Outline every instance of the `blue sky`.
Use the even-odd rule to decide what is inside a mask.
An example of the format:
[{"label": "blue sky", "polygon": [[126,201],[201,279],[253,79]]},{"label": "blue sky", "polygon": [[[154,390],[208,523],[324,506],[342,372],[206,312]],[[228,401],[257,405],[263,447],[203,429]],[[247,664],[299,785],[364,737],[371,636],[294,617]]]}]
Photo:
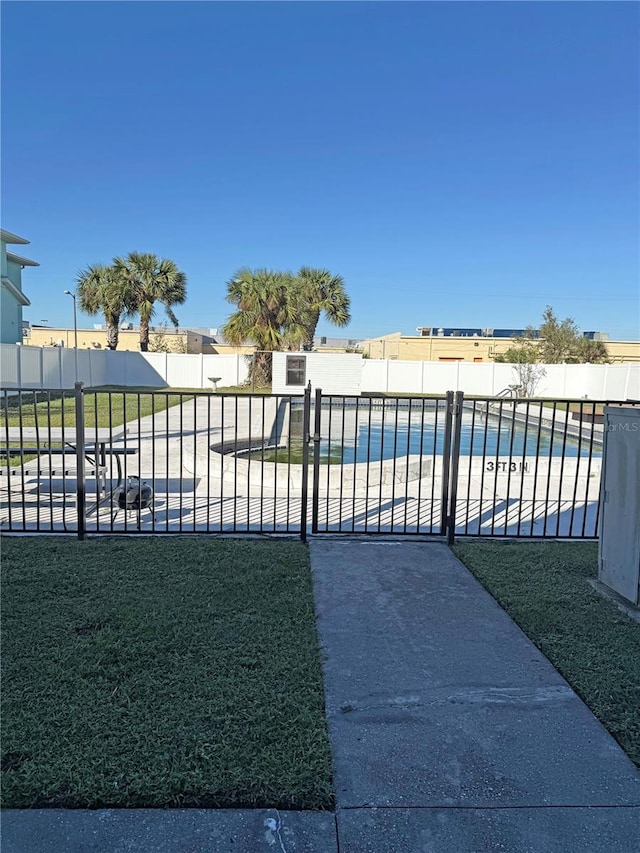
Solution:
[{"label": "blue sky", "polygon": [[42,264],[24,272],[24,287],[32,302],[25,319],[69,326],[72,306],[64,293],[80,268],[137,249],[173,258],[188,276],[188,302],[177,312],[182,325],[220,326],[229,314],[225,283],[241,265],[295,269],[302,264],[326,267],[343,276],[352,299],[352,324],[343,332],[321,323],[318,333],[364,337],[428,326],[518,327],[537,323],[547,303],[585,329],[608,331],[613,338],[639,338],[639,218],[638,6],[633,3],[405,3],[2,2],[2,226],[33,241],[23,252]]}]

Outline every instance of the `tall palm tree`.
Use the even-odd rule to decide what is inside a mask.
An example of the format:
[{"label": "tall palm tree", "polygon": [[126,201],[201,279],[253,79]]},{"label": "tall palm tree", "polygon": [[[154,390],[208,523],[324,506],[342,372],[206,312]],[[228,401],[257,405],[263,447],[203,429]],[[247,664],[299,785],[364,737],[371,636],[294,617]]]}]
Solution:
[{"label": "tall palm tree", "polygon": [[132,296],[127,282],[113,266],[98,264],[89,266],[78,274],[76,281],[79,306],[86,314],[93,316],[103,312],[107,327],[107,348],[114,351],[117,347],[120,321],[122,316],[130,313],[132,306]]},{"label": "tall palm tree", "polygon": [[304,312],[302,320],[305,330],[305,336],[303,342],[303,350],[308,351],[313,350],[313,342],[318,322],[322,312],[328,321],[337,326],[347,326],[351,319],[350,310],[350,300],[346,293],[342,277],[338,275],[332,275],[328,270],[301,266],[296,279],[300,292],[300,298],[304,307]]},{"label": "tall palm tree", "polygon": [[271,378],[271,352],[285,349],[298,348],[306,331],[300,321],[302,311],[300,303],[300,291],[293,276],[289,273],[266,269],[252,270],[243,266],[227,284],[227,300],[238,308],[229,318],[222,328],[222,332],[229,343],[237,346],[248,340],[254,343],[258,351],[255,357],[255,371],[264,381],[269,382]]},{"label": "tall palm tree", "polygon": [[171,259],[159,259],[155,254],[132,252],[125,258],[114,258],[114,267],[118,274],[126,280],[131,291],[135,312],[140,314],[140,350],[147,353],[149,345],[149,323],[155,312],[155,303],[162,303],[169,319],[177,328],[178,320],[171,308],[176,305],[185,303],[186,297],[186,276]]}]

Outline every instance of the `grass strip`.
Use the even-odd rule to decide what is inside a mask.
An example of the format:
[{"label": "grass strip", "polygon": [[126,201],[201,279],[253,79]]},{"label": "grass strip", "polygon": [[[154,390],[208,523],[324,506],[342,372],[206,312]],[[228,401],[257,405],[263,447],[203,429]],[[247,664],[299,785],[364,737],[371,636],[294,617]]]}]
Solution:
[{"label": "grass strip", "polygon": [[[153,394],[130,390],[124,391],[113,390],[108,392],[86,390],[84,394],[85,426],[90,427],[101,427],[118,426],[130,421],[185,403],[192,399],[192,395],[180,393],[163,394],[162,389]],[[75,401],[74,392],[68,391],[51,392],[33,391],[24,391],[19,394],[7,396],[4,406],[0,408],[0,429],[6,425],[10,427],[33,427],[37,425],[41,427],[73,427],[75,423]]]},{"label": "grass strip", "polygon": [[518,543],[475,542],[455,545],[454,552],[560,672],[635,763],[640,765],[640,625],[595,591],[587,581],[597,576],[597,545],[592,543]]},{"label": "grass strip", "polygon": [[2,538],[3,725],[2,790],[3,807],[272,807],[288,809],[318,809],[332,807],[331,762],[324,715],[324,697],[315,625],[308,551],[300,542],[216,540],[207,537],[76,540],[53,538]]}]

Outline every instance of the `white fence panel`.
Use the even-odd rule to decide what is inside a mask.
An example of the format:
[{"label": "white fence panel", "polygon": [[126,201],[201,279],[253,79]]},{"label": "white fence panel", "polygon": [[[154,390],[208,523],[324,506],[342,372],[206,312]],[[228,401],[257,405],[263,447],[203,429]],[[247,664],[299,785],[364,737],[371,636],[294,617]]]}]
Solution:
[{"label": "white fence panel", "polygon": [[466,394],[479,396],[496,394],[513,383],[510,369],[504,372],[499,371],[500,376],[504,377],[504,383],[497,389],[495,379],[496,367],[495,363],[472,363],[458,362],[458,387],[452,390],[463,390]]},{"label": "white fence panel", "polygon": [[197,354],[167,354],[166,361],[166,372],[164,377],[169,387],[184,388],[202,388],[202,382],[201,365],[202,356]]},{"label": "white fence panel", "polygon": [[95,382],[93,378],[91,352],[89,349],[79,349],[77,354],[78,356],[78,381],[82,381],[88,388],[95,384]]},{"label": "white fence panel", "polygon": [[202,356],[202,388],[212,388],[211,377],[219,378],[218,385],[224,387],[241,385],[247,380],[249,373],[249,364],[246,356],[236,355],[214,355],[210,354]]},{"label": "white fence panel", "polygon": [[414,361],[404,361],[388,360],[387,383],[387,390],[392,389],[396,392],[401,393],[421,393],[422,389],[422,363]]},{"label": "white fence panel", "polygon": [[603,382],[607,369],[606,365],[577,364],[575,365],[565,365],[564,378],[564,391],[562,396],[573,397],[588,397],[592,399],[601,399],[603,392]]},{"label": "white fence panel", "polygon": [[90,368],[90,379],[91,385],[95,387],[104,386],[109,384],[108,373],[108,362],[107,364],[108,353],[104,350],[93,350],[86,350],[89,356]]},{"label": "white fence panel", "polygon": [[12,344],[2,344],[0,347],[0,374],[2,382],[2,386],[6,388],[13,387],[19,387],[20,382],[19,365],[18,361],[20,348]]},{"label": "white fence panel", "polygon": [[[542,397],[566,397],[565,365],[539,365],[540,373],[537,383],[535,381],[534,395]],[[512,371],[512,379],[510,384],[519,384],[518,365],[511,365]]]},{"label": "white fence panel", "polygon": [[63,347],[60,350],[61,378],[60,384],[62,388],[73,388],[76,380],[75,359],[75,351],[72,349],[67,349]]},{"label": "white fence panel", "polygon": [[42,387],[47,388],[56,389],[61,388],[61,350],[58,348],[41,348],[42,360]]},{"label": "white fence panel", "polygon": [[[128,384],[150,387],[167,387],[168,383],[167,378],[169,361],[173,357],[166,353],[152,353],[128,352],[127,368],[129,380]],[[183,357],[178,354],[178,358]],[[180,387],[185,387],[183,383]]]},{"label": "white fence panel", "polygon": [[121,385],[131,387],[167,387],[164,379],[166,355],[162,353],[149,353],[108,351],[106,355],[108,360],[107,376],[109,385]]},{"label": "white fence panel", "polygon": [[423,393],[428,394],[444,394],[449,390],[458,390],[458,363],[449,363],[425,362],[423,373]]},{"label": "white fence panel", "polygon": [[640,364],[632,364],[622,365],[610,365],[604,380],[604,390],[603,399],[612,400],[625,399],[640,400]]},{"label": "white fence panel", "polygon": [[[517,366],[498,363],[430,362],[360,359],[351,355],[312,353],[308,355],[309,379],[328,393],[357,393],[358,370],[361,392],[443,394],[449,390],[460,390],[469,395],[494,396],[508,386],[518,384]],[[149,353],[85,349],[77,352],[77,376],[88,387],[114,385],[134,387],[186,387],[212,389],[211,377],[218,377],[220,387],[240,385],[248,379],[249,363],[245,356]],[[536,389],[536,396],[558,398],[586,398],[596,400],[640,399],[640,364],[588,365],[562,365],[541,365],[545,372]],[[73,348],[37,347],[3,344],[0,348],[1,383],[3,387],[46,388],[72,388],[76,378],[76,354]],[[285,354],[280,354],[283,366]],[[277,384],[274,372],[274,392]]]},{"label": "white fence panel", "polygon": [[494,363],[493,366],[494,369],[492,381],[492,389],[490,393],[495,396],[511,385],[519,384],[517,376],[514,372],[512,365],[499,363]]},{"label": "white fence panel", "polygon": [[632,365],[627,365],[628,373],[625,396],[625,399],[640,400],[640,364],[634,364]]},{"label": "white fence panel", "polygon": [[22,388],[42,388],[42,382],[40,350],[22,346],[18,348],[19,370]]},{"label": "white fence panel", "polygon": [[362,363],[361,392],[382,392],[386,391],[387,381],[387,361],[383,360],[364,359]]}]

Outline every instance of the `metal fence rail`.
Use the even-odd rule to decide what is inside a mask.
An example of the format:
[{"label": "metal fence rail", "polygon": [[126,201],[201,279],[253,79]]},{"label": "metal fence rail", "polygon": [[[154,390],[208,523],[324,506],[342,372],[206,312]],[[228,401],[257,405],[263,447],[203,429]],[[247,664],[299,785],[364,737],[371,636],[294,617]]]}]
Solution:
[{"label": "metal fence rail", "polygon": [[0,392],[0,531],[97,534],[269,533],[301,536],[317,533],[456,536],[595,539],[598,530],[601,455],[603,442],[602,402],[575,400],[464,399],[463,394],[403,398],[324,395],[307,387],[304,396],[165,391],[140,392],[87,389],[78,383],[74,392],[7,389]]}]

